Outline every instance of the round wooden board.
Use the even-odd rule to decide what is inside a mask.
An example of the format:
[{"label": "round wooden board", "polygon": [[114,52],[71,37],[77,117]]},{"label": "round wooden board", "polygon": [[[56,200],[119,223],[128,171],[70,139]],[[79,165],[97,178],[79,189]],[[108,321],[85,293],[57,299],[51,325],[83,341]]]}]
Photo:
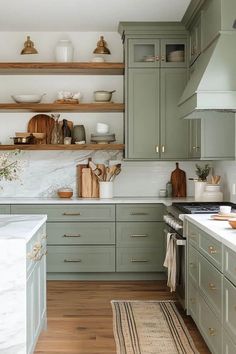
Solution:
[{"label": "round wooden board", "polygon": [[34,116],[33,116],[28,123],[28,132],[33,133],[37,133],[35,132],[42,133],[46,133],[46,136],[44,140],[43,139],[43,143],[50,144],[51,140],[51,136],[52,130],[54,126],[55,121],[54,120],[51,116],[44,114],[38,114]]}]

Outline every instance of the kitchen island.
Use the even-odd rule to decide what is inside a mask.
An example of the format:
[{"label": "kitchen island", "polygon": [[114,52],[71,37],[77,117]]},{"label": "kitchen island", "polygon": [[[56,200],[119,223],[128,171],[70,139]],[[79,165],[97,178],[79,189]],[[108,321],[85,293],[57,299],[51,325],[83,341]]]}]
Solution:
[{"label": "kitchen island", "polygon": [[41,330],[46,323],[46,223],[47,215],[0,215],[0,322],[0,352],[6,354],[28,354],[33,352],[38,336]]}]

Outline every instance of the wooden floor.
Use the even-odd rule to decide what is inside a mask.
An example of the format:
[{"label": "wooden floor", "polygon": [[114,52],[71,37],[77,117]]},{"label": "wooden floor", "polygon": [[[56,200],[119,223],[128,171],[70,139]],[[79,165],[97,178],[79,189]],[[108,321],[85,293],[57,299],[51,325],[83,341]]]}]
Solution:
[{"label": "wooden floor", "polygon": [[[112,313],[110,301],[122,299],[133,300],[159,300],[174,299],[174,296],[170,294],[163,281],[112,282],[107,282],[101,281],[97,282],[75,281],[77,282],[55,281],[48,281],[48,299],[47,304],[48,330],[41,333],[35,352],[35,354],[105,354],[114,354],[116,353],[112,327]],[[190,317],[186,316],[182,311],[181,313],[198,350],[202,354],[210,354],[196,327]]]}]

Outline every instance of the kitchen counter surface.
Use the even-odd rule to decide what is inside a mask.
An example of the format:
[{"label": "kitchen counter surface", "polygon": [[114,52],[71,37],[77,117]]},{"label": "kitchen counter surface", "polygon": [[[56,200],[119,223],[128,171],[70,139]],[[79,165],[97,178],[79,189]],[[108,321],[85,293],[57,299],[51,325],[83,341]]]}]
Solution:
[{"label": "kitchen counter surface", "polygon": [[236,252],[236,229],[232,229],[227,221],[223,221],[215,220],[210,219],[210,214],[197,214],[199,215],[193,214],[195,215],[185,215],[185,219],[188,220],[219,241],[231,249]]},{"label": "kitchen counter surface", "polygon": [[26,242],[28,242],[38,229],[45,223],[47,219],[47,215],[0,215],[0,242],[7,240],[16,239],[22,239]]},{"label": "kitchen counter surface", "polygon": [[150,203],[148,204],[155,203],[159,203],[163,204],[167,206],[171,205],[174,202],[190,202],[194,201],[194,197],[180,198],[171,198],[149,197],[115,197],[110,199],[90,198],[73,198],[69,199],[59,198],[19,198],[21,197],[13,198],[9,198],[0,198],[0,204],[130,204],[135,203],[142,204]]}]

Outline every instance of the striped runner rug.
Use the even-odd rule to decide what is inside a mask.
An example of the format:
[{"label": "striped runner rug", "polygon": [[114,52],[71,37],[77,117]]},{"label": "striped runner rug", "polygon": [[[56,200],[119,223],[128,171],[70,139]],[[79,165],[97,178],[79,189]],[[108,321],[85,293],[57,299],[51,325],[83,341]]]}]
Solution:
[{"label": "striped runner rug", "polygon": [[116,342],[117,354],[195,354],[199,353],[196,349],[189,333],[173,301],[112,301],[114,338]]}]

